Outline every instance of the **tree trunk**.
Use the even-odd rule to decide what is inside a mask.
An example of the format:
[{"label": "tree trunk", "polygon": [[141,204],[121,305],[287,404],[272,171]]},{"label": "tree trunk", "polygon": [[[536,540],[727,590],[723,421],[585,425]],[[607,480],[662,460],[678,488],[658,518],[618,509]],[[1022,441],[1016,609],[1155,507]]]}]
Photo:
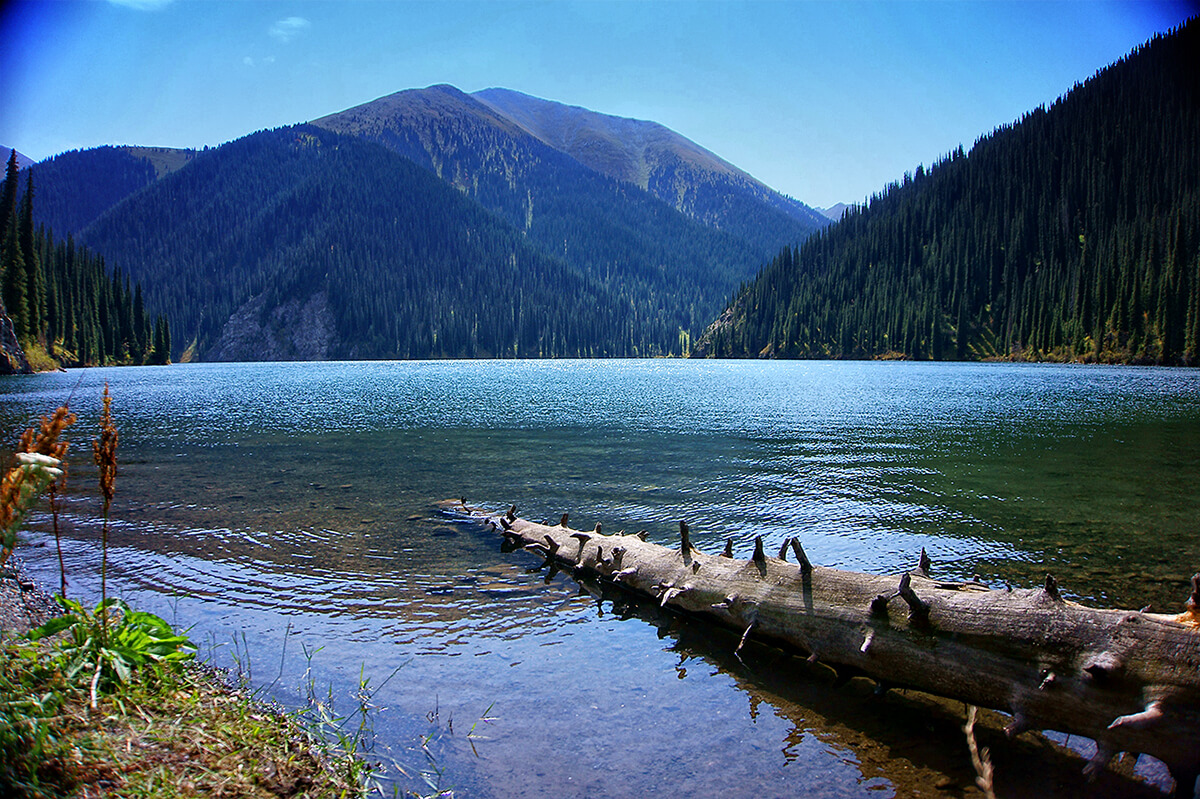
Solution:
[{"label": "tree trunk", "polygon": [[[709,555],[692,548],[683,522],[679,548],[668,548],[631,536],[572,530],[565,514],[559,525],[536,524],[509,514],[489,516],[461,504],[457,507],[502,533],[511,546],[522,546],[545,557],[545,564],[597,577],[670,607],[740,629],[743,643],[751,636],[795,648],[821,662],[870,677],[885,687],[911,688],[1012,714],[1008,735],[1045,728],[1088,737],[1097,742],[1097,752],[1084,770],[1094,774],[1120,751],[1150,754],[1168,765],[1180,795],[1192,796],[1200,765],[1200,575],[1194,577],[1186,612],[1176,616],[1124,610],[1096,610],[1062,599],[1052,575],[1041,589],[991,590],[979,584],[934,580],[924,550],[919,568],[897,576],[878,576],[812,566],[796,538],[789,540],[775,558],[765,554],[759,537],[752,560],[733,559],[728,544],[724,555]],[[797,563],[786,562],[789,547]]]}]

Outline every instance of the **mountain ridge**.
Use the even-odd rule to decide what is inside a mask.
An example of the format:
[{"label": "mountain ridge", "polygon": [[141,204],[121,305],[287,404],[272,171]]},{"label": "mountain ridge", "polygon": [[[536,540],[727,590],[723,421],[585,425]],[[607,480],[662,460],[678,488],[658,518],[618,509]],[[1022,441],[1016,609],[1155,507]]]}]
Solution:
[{"label": "mountain ridge", "polygon": [[705,200],[698,197],[697,186],[709,181],[720,192],[745,194],[803,224],[809,233],[827,224],[825,217],[807,205],[783,195],[706,148],[658,122],[608,115],[579,106],[558,103],[513,90],[494,87],[470,94],[511,119],[539,139],[601,173],[638,186],[681,211],[728,229],[734,220],[704,208]]}]

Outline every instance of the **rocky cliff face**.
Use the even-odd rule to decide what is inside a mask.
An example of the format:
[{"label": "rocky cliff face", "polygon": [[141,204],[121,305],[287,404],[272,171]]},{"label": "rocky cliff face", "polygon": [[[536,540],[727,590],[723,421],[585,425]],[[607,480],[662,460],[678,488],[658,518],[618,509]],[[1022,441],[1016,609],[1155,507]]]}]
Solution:
[{"label": "rocky cliff face", "polygon": [[9,316],[0,310],[0,374],[27,374],[33,372],[22,348],[16,337],[12,321]]},{"label": "rocky cliff face", "polygon": [[218,340],[201,355],[205,361],[272,361],[327,360],[335,340],[333,318],[328,306],[328,295],[322,290],[303,300],[293,298],[269,308],[265,295],[261,295],[250,300],[235,312],[226,323]]}]

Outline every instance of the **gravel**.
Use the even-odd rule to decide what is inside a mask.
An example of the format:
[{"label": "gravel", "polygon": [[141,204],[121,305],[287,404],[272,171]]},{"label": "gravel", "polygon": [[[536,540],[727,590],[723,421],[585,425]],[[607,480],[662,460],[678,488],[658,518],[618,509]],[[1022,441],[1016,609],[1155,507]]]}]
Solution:
[{"label": "gravel", "polygon": [[61,608],[51,595],[43,590],[23,573],[19,559],[15,556],[10,558],[0,571],[0,631],[6,634],[22,634],[61,613]]}]

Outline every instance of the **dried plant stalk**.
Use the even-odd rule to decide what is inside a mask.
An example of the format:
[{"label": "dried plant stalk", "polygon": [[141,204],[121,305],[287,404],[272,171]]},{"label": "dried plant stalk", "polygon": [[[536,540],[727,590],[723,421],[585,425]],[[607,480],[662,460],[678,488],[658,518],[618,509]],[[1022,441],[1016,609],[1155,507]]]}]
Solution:
[{"label": "dried plant stalk", "polygon": [[117,471],[117,454],[118,432],[113,422],[111,410],[111,395],[106,381],[103,394],[103,408],[100,419],[100,438],[93,440],[93,448],[94,460],[99,470],[99,482],[103,504],[101,591],[101,605],[104,609],[102,617],[102,637],[106,639],[107,629],[106,583],[107,571],[107,553],[110,509],[115,490],[115,479]]},{"label": "dried plant stalk", "polygon": [[24,516],[36,501],[38,495],[48,487],[56,486],[66,475],[61,465],[70,444],[60,436],[65,429],[76,421],[76,417],[65,403],[49,418],[43,417],[38,428],[28,428],[20,439],[15,464],[6,472],[0,483],[0,567],[7,561],[15,547],[17,529]]}]

